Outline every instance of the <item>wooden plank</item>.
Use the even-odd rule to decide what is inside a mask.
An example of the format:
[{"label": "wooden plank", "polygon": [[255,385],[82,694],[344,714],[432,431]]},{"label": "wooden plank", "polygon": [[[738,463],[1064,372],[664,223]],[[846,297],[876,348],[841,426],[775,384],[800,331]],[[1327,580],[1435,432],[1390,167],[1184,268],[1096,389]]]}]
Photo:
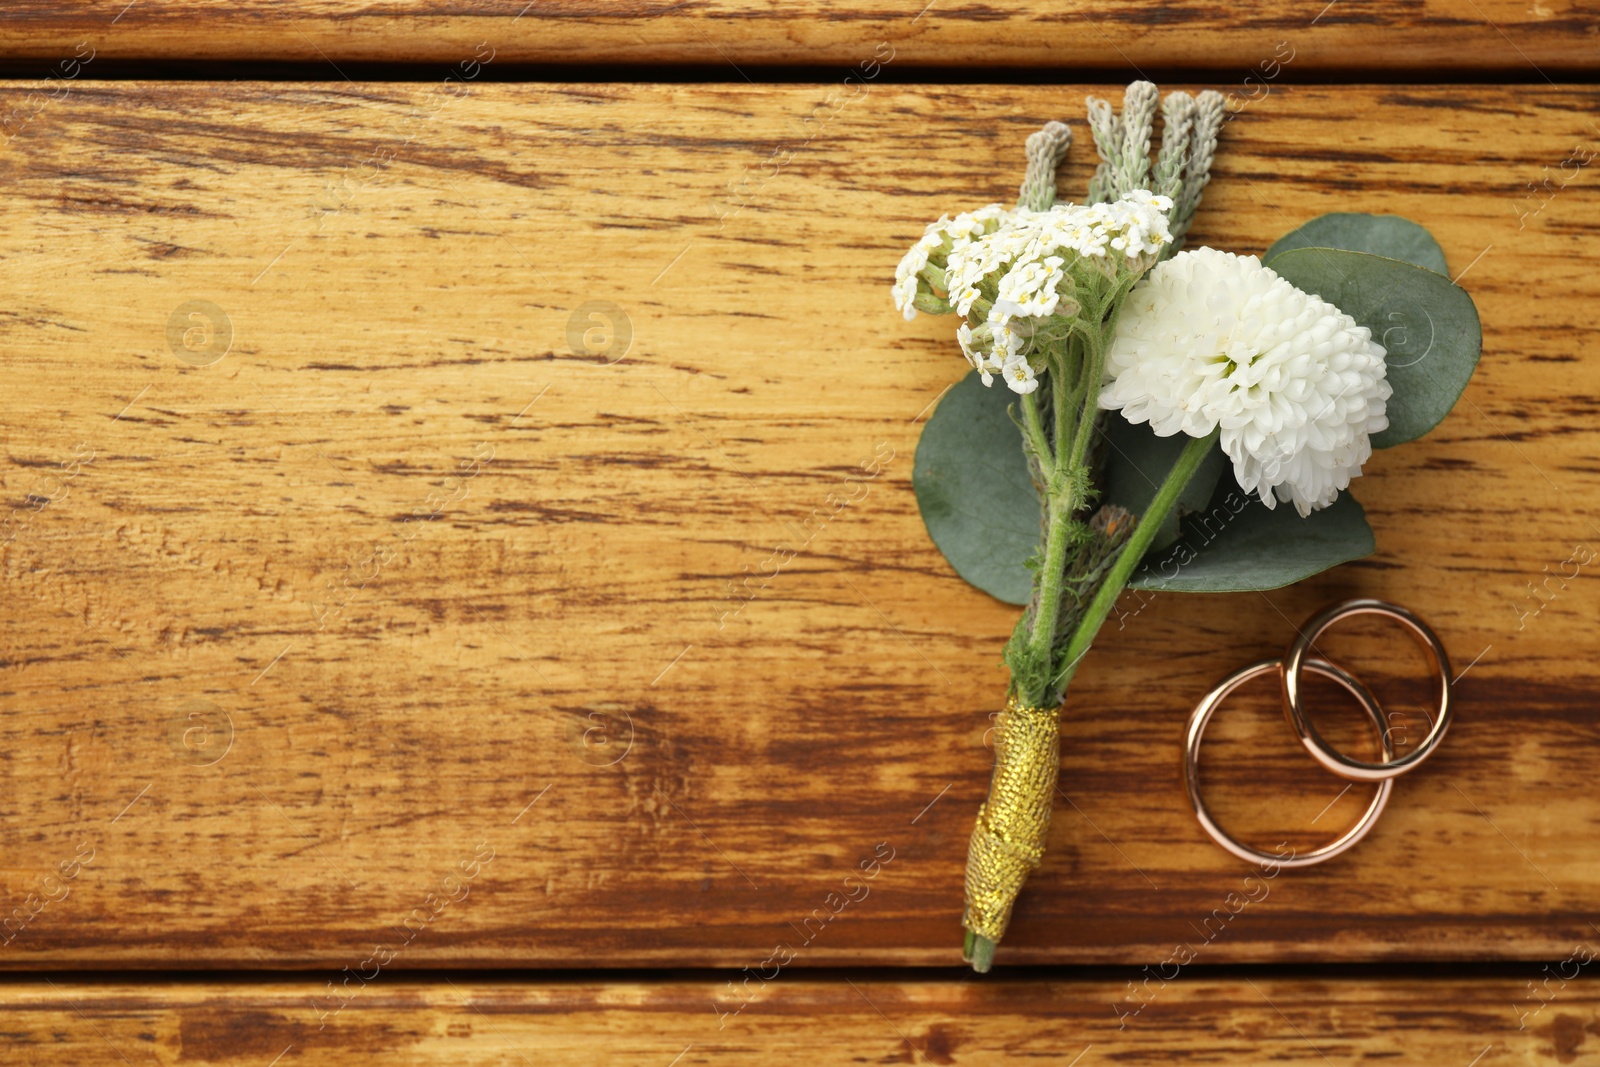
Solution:
[{"label": "wooden plank", "polygon": [[[86,84],[40,110],[0,156],[0,272],[7,296],[0,770],[0,895],[27,920],[4,947],[5,966],[355,967],[385,944],[398,965],[757,965],[785,943],[807,964],[955,962],[965,841],[988,775],[984,736],[1006,681],[997,657],[1015,614],[957,580],[925,537],[909,482],[922,415],[964,368],[943,321],[901,321],[887,299],[894,262],[928,219],[1014,194],[1022,139],[1045,118],[1077,112],[1084,88],[890,88],[824,115],[825,86],[489,86],[435,100],[424,85]],[[1600,912],[1593,643],[1600,596],[1574,550],[1600,538],[1593,310],[1600,295],[1599,194],[1586,168],[1535,213],[1520,193],[1594,136],[1599,89],[1295,88],[1232,123],[1195,239],[1246,251],[1329,209],[1403,213],[1431,225],[1483,313],[1487,355],[1460,409],[1425,442],[1376,456],[1357,488],[1379,537],[1377,557],[1271,596],[1163,597],[1109,628],[1075,684],[1063,730],[1064,801],[1004,951],[1009,962],[1154,962],[1193,942],[1202,961],[1555,958]],[[1186,709],[1221,674],[1278,648],[1322,602],[1348,594],[1383,595],[1431,619],[1465,674],[1458,723],[1436,761],[1402,781],[1378,831],[1342,861],[1287,875],[1232,920],[1208,921],[1250,873],[1199,834],[1176,777]],[[1353,818],[1363,792],[1315,772],[1261,694],[1218,718],[1210,787],[1219,815],[1259,842],[1309,845]],[[1374,629],[1347,656],[1415,724],[1414,653]],[[1082,189],[1090,154],[1077,146],[1063,187]]]},{"label": "wooden plank", "polygon": [[560,0],[480,0],[474,3],[414,0],[371,3],[346,0],[92,0],[65,6],[53,0],[12,0],[0,16],[0,56],[50,62],[80,55],[78,44],[87,40],[99,60],[264,60],[314,63],[342,81],[344,64],[366,62],[537,64],[701,64],[725,71],[735,82],[746,65],[858,68],[878,77],[874,61],[899,66],[937,66],[989,71],[997,67],[1106,71],[1121,79],[1142,70],[1216,70],[1244,100],[1253,100],[1281,78],[1329,71],[1497,72],[1522,81],[1600,70],[1600,15],[1583,0],[1333,0],[1273,0],[1227,9],[1154,0],[1122,0],[1064,8],[1037,0],[990,3],[797,0],[756,4],[719,0],[632,2],[599,7]]},{"label": "wooden plank", "polygon": [[1378,1061],[1459,1065],[1586,1062],[1600,1023],[1600,992],[1579,955],[1550,962],[1548,975],[1530,963],[1516,978],[1433,978],[1180,977],[1149,987],[1136,1014],[1125,980],[988,979],[981,981],[906,981],[857,974],[849,983],[782,974],[765,983],[741,1012],[718,1006],[727,986],[718,980],[596,982],[417,981],[384,976],[359,989],[337,1013],[318,1008],[321,984],[307,981],[218,986],[212,984],[28,982],[0,987],[7,1043],[36,1067],[84,1063],[335,1064],[381,1053],[386,1064],[431,1065],[642,1063],[656,1065],[874,1063],[991,1064],[1038,1056],[1063,1065],[1263,1062],[1318,1065]]}]

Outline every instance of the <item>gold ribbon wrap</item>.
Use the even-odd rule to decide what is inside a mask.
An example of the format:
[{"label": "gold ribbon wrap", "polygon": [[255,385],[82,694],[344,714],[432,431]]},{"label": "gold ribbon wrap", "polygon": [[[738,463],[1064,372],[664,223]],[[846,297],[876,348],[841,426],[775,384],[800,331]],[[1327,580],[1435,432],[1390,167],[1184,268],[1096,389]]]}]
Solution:
[{"label": "gold ribbon wrap", "polygon": [[1039,866],[1044,852],[1059,768],[1059,708],[1028,707],[1012,697],[997,720],[994,737],[995,762],[987,800],[980,807],[970,842],[966,871],[963,925],[974,934],[998,943],[1005,932],[1015,902],[1028,875]]}]

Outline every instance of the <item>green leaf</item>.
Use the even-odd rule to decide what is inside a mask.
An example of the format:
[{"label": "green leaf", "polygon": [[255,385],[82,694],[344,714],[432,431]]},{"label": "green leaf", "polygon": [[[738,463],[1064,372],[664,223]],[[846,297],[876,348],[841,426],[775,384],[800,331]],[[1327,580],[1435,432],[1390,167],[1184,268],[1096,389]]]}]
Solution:
[{"label": "green leaf", "polygon": [[1040,542],[1040,503],[1023,454],[1021,433],[1006,411],[1015,394],[999,383],[985,388],[976,370],[943,395],[922,433],[914,459],[913,484],[921,515],[933,541],[962,578],[998,599],[1013,604],[1026,604],[1031,597],[1032,573],[1026,565]]},{"label": "green leaf", "polygon": [[1360,504],[1346,491],[1333,504],[1302,519],[1292,505],[1281,503],[1269,510],[1259,499],[1244,492],[1231,475],[1222,480],[1207,509],[1184,519],[1182,540],[1162,553],[1151,553],[1129,583],[1130,588],[1161,591],[1210,593],[1267,590],[1289,585],[1337,565],[1369,555],[1375,550],[1375,539]]},{"label": "green leaf", "polygon": [[1276,269],[1272,262],[1278,255],[1296,248],[1322,247],[1369,253],[1410,263],[1443,275],[1449,275],[1443,250],[1425,227],[1399,216],[1358,213],[1333,213],[1316,217],[1282,237],[1269,248],[1261,262]]},{"label": "green leaf", "polygon": [[1371,330],[1374,339],[1387,349],[1387,377],[1394,391],[1387,405],[1389,428],[1371,438],[1374,448],[1385,448],[1421,437],[1445,418],[1463,392],[1480,358],[1482,342],[1480,321],[1470,295],[1443,276],[1413,264],[1375,255],[1332,248],[1305,247],[1284,252],[1272,259],[1272,269],[1301,290],[1319,295]]},{"label": "green leaf", "polygon": [[[1104,448],[1104,502],[1120,505],[1136,516],[1144,515],[1161,484],[1188,442],[1188,436],[1179,434],[1164,438],[1156,435],[1147,424],[1132,424],[1116,412],[1105,416],[1100,432]],[[1180,495],[1177,508],[1167,519],[1152,545],[1153,552],[1174,544],[1180,535],[1180,520],[1183,515],[1205,508],[1227,463],[1219,444],[1208,455]]]}]

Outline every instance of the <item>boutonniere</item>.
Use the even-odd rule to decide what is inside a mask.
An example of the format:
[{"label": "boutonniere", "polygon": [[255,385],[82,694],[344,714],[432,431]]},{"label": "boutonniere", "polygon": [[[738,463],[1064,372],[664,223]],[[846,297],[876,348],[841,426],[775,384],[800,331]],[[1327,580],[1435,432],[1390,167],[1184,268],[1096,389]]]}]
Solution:
[{"label": "boutonniere", "polygon": [[[1261,257],[1183,245],[1207,184],[1226,112],[1217,92],[1159,94],[1148,81],[1129,86],[1121,114],[1090,97],[1088,122],[1101,160],[1082,204],[1056,202],[1056,172],[1072,141],[1069,126],[1052,122],[1027,139],[1025,175],[1016,207],[994,204],[937,220],[899,263],[892,299],[909,320],[919,312],[956,317],[955,338],[972,371],[943,397],[921,436],[913,472],[917,500],[930,535],[959,575],[992,595],[1026,607],[1002,654],[1011,682],[995,730],[993,779],[970,840],[964,916],[966,956],[976,970],[987,971],[1024,881],[1042,859],[1059,765],[1059,713],[1072,678],[1125,589],[1215,592],[1275,589],[1375,551],[1373,532],[1348,489],[1374,450],[1416,439],[1443,420],[1470,379],[1482,345],[1472,300],[1449,280],[1441,248],[1421,226],[1395,216],[1325,214],[1281,238]],[[1163,132],[1152,159],[1158,103]]]}]

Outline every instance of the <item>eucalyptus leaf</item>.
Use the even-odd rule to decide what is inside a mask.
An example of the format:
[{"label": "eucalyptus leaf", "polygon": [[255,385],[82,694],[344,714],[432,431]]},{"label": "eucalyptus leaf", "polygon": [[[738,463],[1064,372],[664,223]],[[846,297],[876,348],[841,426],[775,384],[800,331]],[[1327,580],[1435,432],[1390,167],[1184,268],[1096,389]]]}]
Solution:
[{"label": "eucalyptus leaf", "polygon": [[[1145,514],[1159,487],[1188,442],[1187,436],[1179,434],[1168,437],[1158,437],[1147,424],[1132,424],[1117,413],[1109,413],[1101,425],[1101,437],[1104,449],[1104,502],[1119,505],[1138,517]],[[1178,506],[1167,518],[1152,545],[1152,551],[1164,550],[1180,537],[1180,521],[1183,515],[1205,508],[1227,463],[1219,444],[1208,455],[1179,496]]]},{"label": "eucalyptus leaf", "polygon": [[1331,213],[1315,218],[1280,238],[1267,251],[1261,262],[1272,268],[1275,256],[1294,249],[1309,247],[1326,247],[1373,254],[1408,262],[1443,275],[1449,275],[1443,250],[1427,229],[1413,221],[1397,216],[1360,213]]},{"label": "eucalyptus leaf", "polygon": [[1040,541],[1040,501],[1029,474],[1020,432],[1006,410],[1016,395],[1001,384],[986,388],[975,370],[945,393],[922,432],[914,460],[913,484],[921,515],[933,541],[963,580],[1010,604],[1026,604],[1031,597],[1032,573],[1027,566]]},{"label": "eucalyptus leaf", "polygon": [[1408,262],[1360,252],[1332,248],[1308,247],[1286,251],[1273,258],[1271,268],[1296,287],[1320,296],[1372,331],[1373,338],[1387,349],[1387,378],[1394,392],[1387,404],[1389,427],[1372,438],[1374,448],[1384,448],[1416,439],[1431,430],[1449,413],[1469,381],[1481,354],[1482,341],[1479,317],[1470,295],[1441,275]]},{"label": "eucalyptus leaf", "polygon": [[1245,493],[1230,474],[1221,480],[1208,508],[1187,517],[1182,524],[1182,539],[1163,552],[1147,554],[1145,562],[1129,583],[1130,588],[1160,591],[1217,593],[1274,589],[1300,581],[1342,563],[1365,557],[1375,551],[1375,539],[1360,504],[1346,491],[1333,504],[1302,519],[1292,505],[1281,503],[1269,510],[1257,497]]}]

